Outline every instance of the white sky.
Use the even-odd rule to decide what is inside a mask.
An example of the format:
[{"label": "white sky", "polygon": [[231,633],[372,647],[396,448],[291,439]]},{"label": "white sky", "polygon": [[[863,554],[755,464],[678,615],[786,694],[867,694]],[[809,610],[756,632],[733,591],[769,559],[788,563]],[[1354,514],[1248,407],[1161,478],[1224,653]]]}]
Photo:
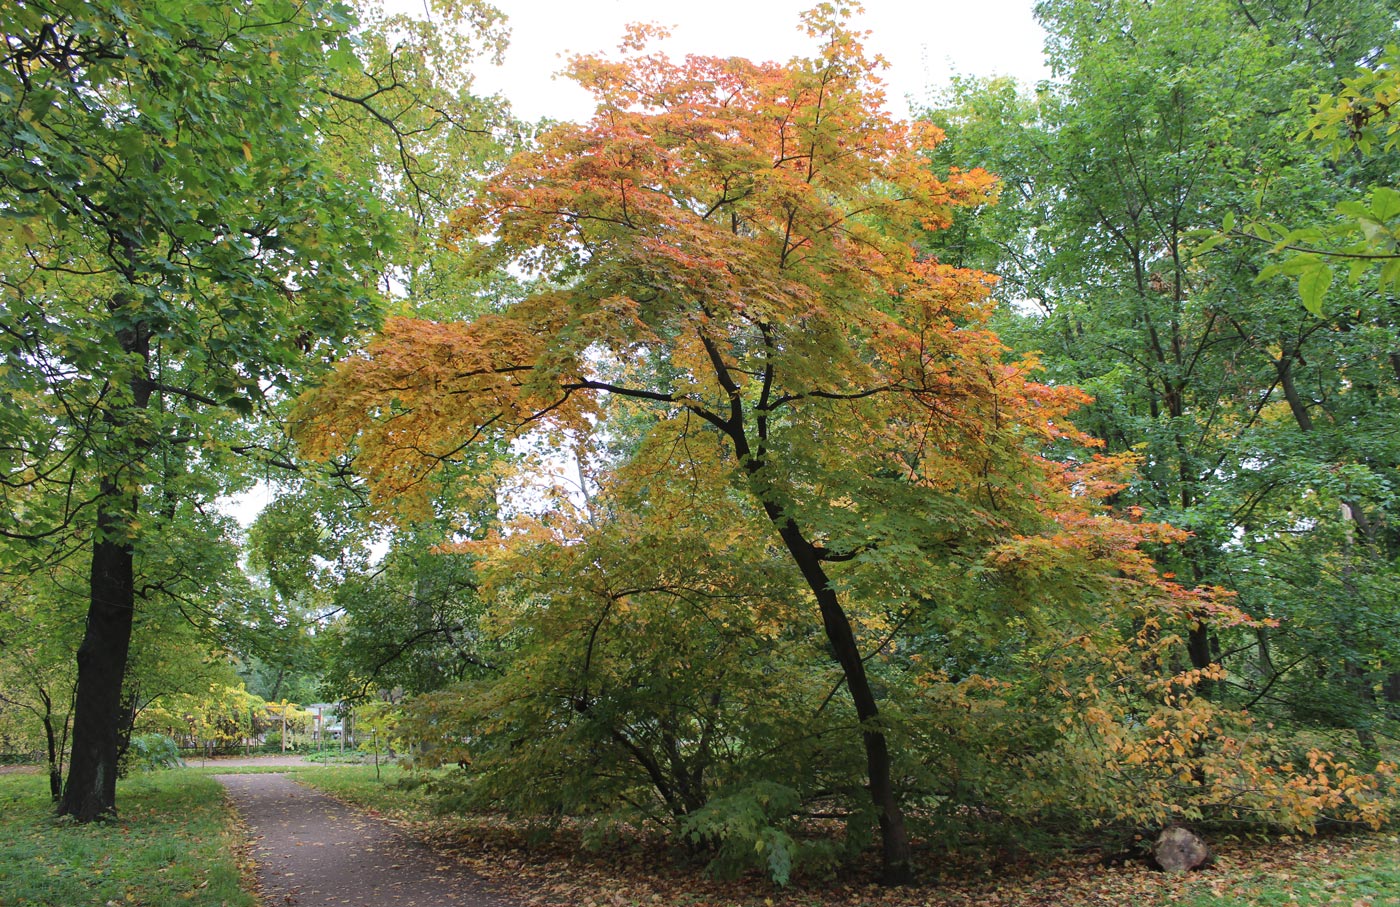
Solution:
[{"label": "white sky", "polygon": [[[815,0],[550,0],[495,0],[494,4],[508,15],[512,39],[503,67],[478,65],[477,92],[505,94],[521,119],[584,120],[593,112],[588,94],[566,79],[552,77],[572,53],[614,52],[627,22],[652,22],[670,28],[673,37],[662,47],[676,59],[689,53],[783,62],[813,52],[815,43],[799,30],[799,13],[816,5]],[[871,32],[866,42],[867,53],[883,55],[891,67],[884,73],[891,112],[903,117],[909,113],[908,97],[920,103],[954,73],[1015,76],[1030,85],[1049,76],[1041,61],[1043,32],[1032,16],[1033,0],[865,0],[865,12],[854,20],[858,27]]]}]

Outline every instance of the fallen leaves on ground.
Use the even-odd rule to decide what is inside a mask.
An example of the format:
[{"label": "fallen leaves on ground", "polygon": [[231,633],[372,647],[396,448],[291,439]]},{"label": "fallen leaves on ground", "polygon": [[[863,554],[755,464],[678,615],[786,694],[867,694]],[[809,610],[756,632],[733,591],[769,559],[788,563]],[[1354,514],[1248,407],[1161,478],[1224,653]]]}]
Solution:
[{"label": "fallen leaves on ground", "polygon": [[1383,858],[1392,863],[1400,845],[1395,836],[1338,836],[1279,843],[1215,842],[1215,863],[1198,872],[1168,875],[1136,862],[1107,866],[1099,854],[1047,857],[1000,857],[992,868],[970,859],[946,858],[940,869],[935,855],[923,855],[924,878],[918,887],[888,889],[877,884],[875,860],[852,867],[836,881],[800,880],[781,890],[757,874],[734,881],[711,880],[703,875],[703,861],[643,836],[597,851],[582,850],[576,833],[567,828],[539,841],[506,818],[458,817],[414,821],[401,816],[394,819],[438,850],[467,863],[473,870],[529,907],[855,907],[1096,907],[1100,905],[1190,905],[1215,901],[1223,905],[1255,904],[1260,883],[1288,889],[1289,879],[1310,879],[1286,902],[1341,907],[1400,905],[1400,898],[1357,896],[1337,871],[1329,888],[1327,867]]}]

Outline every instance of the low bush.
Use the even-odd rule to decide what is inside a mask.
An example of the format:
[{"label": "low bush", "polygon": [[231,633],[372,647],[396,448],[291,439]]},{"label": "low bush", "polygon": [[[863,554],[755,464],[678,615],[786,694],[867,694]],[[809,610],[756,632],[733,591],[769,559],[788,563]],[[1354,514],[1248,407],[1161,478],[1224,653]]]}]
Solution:
[{"label": "low bush", "polygon": [[180,767],[184,765],[178,745],[174,739],[162,734],[152,733],[132,736],[121,765],[121,774],[125,775],[133,772],[147,772]]}]

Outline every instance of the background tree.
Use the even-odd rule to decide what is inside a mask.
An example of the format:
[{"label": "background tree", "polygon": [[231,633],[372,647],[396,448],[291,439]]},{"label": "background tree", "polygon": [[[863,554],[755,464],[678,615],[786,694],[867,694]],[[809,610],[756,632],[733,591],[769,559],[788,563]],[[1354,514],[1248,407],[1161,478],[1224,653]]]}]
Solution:
[{"label": "background tree", "polygon": [[81,583],[81,577],[73,576],[62,564],[19,580],[11,576],[0,579],[0,673],[0,724],[4,729],[0,734],[10,745],[45,754],[51,794],[56,803],[61,798],[63,771],[67,760],[75,679],[71,657],[81,636],[81,595],[73,592]]},{"label": "background tree", "polygon": [[1330,159],[1299,139],[1308,113],[1291,99],[1330,91],[1395,28],[1395,4],[1365,1],[1324,7],[1283,3],[1084,4],[1070,1],[1040,4],[1054,78],[1030,98],[1008,83],[964,84],[934,120],[950,128],[945,164],[982,163],[1003,175],[1000,208],[975,215],[933,241],[941,254],[1004,274],[1002,332],[1016,348],[1039,348],[1051,376],[1080,385],[1097,398],[1079,423],[1118,451],[1137,450],[1145,457],[1141,477],[1117,499],[1193,532],[1189,544],[1159,553],[1162,568],[1198,582],[1237,588],[1244,610],[1281,623],[1221,637],[1195,621],[1188,625],[1190,662],[1198,669],[1228,663],[1227,690],[1208,683],[1200,692],[1307,721],[1353,728],[1368,747],[1378,711],[1373,694],[1392,650],[1394,568],[1391,413],[1395,404],[1393,299],[1360,286],[1326,318],[1307,312],[1264,254],[1269,243],[1204,244],[1206,236],[1254,217],[1285,222],[1321,217],[1368,182],[1371,166]]},{"label": "background tree", "polygon": [[[357,35],[355,18],[344,5],[271,1],[231,6],[55,0],[6,5],[0,75],[4,152],[0,157],[0,211],[13,226],[0,241],[5,299],[6,399],[0,410],[4,503],[17,520],[2,529],[10,565],[90,555],[90,607],[79,662],[72,763],[60,811],[84,821],[112,811],[122,683],[137,603],[151,590],[137,588],[137,554],[168,500],[210,501],[209,491],[235,488],[240,474],[232,455],[264,451],[256,437],[237,437],[247,419],[274,406],[307,374],[341,354],[377,316],[375,283],[385,268],[392,224],[377,188],[390,168],[337,142],[359,122],[358,141],[390,131],[403,180],[429,171],[415,149],[467,125],[439,111],[425,115],[396,78],[397,41]],[[488,6],[469,3],[457,8],[494,23]]]}]

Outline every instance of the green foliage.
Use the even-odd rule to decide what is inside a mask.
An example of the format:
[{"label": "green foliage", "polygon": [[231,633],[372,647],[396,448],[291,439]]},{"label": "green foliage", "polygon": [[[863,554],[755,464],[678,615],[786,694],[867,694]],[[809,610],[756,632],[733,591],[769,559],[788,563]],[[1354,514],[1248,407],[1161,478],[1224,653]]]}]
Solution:
[{"label": "green foliage", "polygon": [[122,762],[123,773],[127,774],[134,770],[141,772],[146,772],[183,767],[184,763],[180,755],[179,747],[175,740],[167,735],[151,733],[132,736]]},{"label": "green foliage", "polygon": [[[1268,251],[1279,259],[1261,268],[1257,280],[1262,282],[1279,275],[1295,278],[1304,307],[1315,316],[1323,316],[1323,301],[1334,280],[1334,269],[1346,264],[1345,276],[1352,287],[1374,278],[1379,293],[1400,291],[1400,191],[1386,187],[1373,187],[1364,199],[1339,202],[1334,211],[1334,222],[1328,225],[1303,227],[1286,231],[1263,224],[1248,225],[1256,237],[1272,244]],[[1215,247],[1213,240],[1202,244],[1197,255]]]},{"label": "green foliage", "polygon": [[491,124],[501,111],[471,99],[463,69],[472,54],[500,49],[499,13],[482,3],[444,4],[441,27],[404,17],[358,18],[334,0],[203,5],[174,0],[43,0],[0,7],[0,221],[0,299],[6,345],[0,398],[0,504],[14,519],[1,530],[0,569],[21,574],[92,551],[85,661],[76,699],[75,792],[113,775],[118,693],[137,705],[149,691],[121,688],[134,616],[138,641],[175,623],[159,607],[172,605],[224,646],[244,623],[204,595],[207,562],[189,530],[222,494],[240,490],[271,466],[292,466],[270,416],[325,365],[352,349],[379,317],[383,300],[377,286],[393,269],[404,282],[432,261],[418,235],[444,216],[495,146]]},{"label": "green foliage", "polygon": [[1260,281],[1281,275],[1296,279],[1303,306],[1316,317],[1323,315],[1323,301],[1339,270],[1352,288],[1375,280],[1377,290],[1383,293],[1400,288],[1400,232],[1400,193],[1393,188],[1394,152],[1400,144],[1400,121],[1393,109],[1400,96],[1400,50],[1389,44],[1382,53],[1366,47],[1365,61],[1356,72],[1341,79],[1341,89],[1322,81],[1320,93],[1309,91],[1310,114],[1298,138],[1316,144],[1338,163],[1345,152],[1351,152],[1353,178],[1359,185],[1371,184],[1335,205],[1328,220],[1316,219],[1297,226],[1299,220],[1272,219],[1256,197],[1256,211],[1237,230],[1233,211],[1223,217],[1220,231],[1202,240],[1195,254],[1204,255],[1231,237],[1264,243],[1274,259],[1260,271]]},{"label": "green foliage", "polygon": [[[684,820],[680,832],[696,844],[715,848],[716,852],[708,870],[721,878],[733,878],[750,869],[759,868],[778,886],[787,886],[802,848],[792,835],[792,816],[799,809],[801,798],[797,790],[775,782],[758,782],[733,792],[719,794]],[[823,842],[816,846],[809,845],[807,851],[822,851],[829,859],[831,842]]]},{"label": "green foliage", "polygon": [[[1395,299],[1372,266],[1359,264],[1342,280],[1333,251],[1392,243],[1400,199],[1387,188],[1394,161],[1380,152],[1334,161],[1317,144],[1298,140],[1310,121],[1306,100],[1333,92],[1396,26],[1394,3],[1353,1],[1326,8],[1213,3],[1093,4],[1068,0],[1041,4],[1056,77],[1031,95],[1005,82],[960,82],[934,118],[951,136],[936,160],[939,166],[985,165],[1002,175],[999,207],[958,214],[963,223],[929,239],[933,251],[1003,275],[999,332],[1015,348],[1037,348],[1053,380],[1079,384],[1096,398],[1075,421],[1115,452],[1134,452],[1142,464],[1115,501],[1193,532],[1186,544],[1154,551],[1158,565],[1185,583],[1230,587],[1243,610],[1272,624],[1211,627],[1189,611],[1162,633],[1179,644],[1162,667],[1207,671],[1190,689],[1222,708],[1261,716],[1284,739],[1324,733],[1342,761],[1375,762],[1378,734],[1393,733],[1395,710],[1388,698],[1396,651],[1397,516],[1395,420],[1400,402]],[[1323,222],[1336,214],[1340,226],[1293,232],[1274,225]],[[1313,312],[1290,303],[1297,280]],[[1295,41],[1300,34],[1327,35],[1326,47]]]},{"label": "green foliage", "polygon": [[324,691],[335,698],[355,702],[378,696],[395,696],[430,691],[461,680],[489,673],[498,656],[498,645],[479,629],[485,607],[478,594],[473,558],[459,554],[435,554],[432,550],[443,534],[428,527],[396,534],[382,560],[372,568],[347,575],[329,595],[338,615],[319,632],[317,641],[324,666]]}]

